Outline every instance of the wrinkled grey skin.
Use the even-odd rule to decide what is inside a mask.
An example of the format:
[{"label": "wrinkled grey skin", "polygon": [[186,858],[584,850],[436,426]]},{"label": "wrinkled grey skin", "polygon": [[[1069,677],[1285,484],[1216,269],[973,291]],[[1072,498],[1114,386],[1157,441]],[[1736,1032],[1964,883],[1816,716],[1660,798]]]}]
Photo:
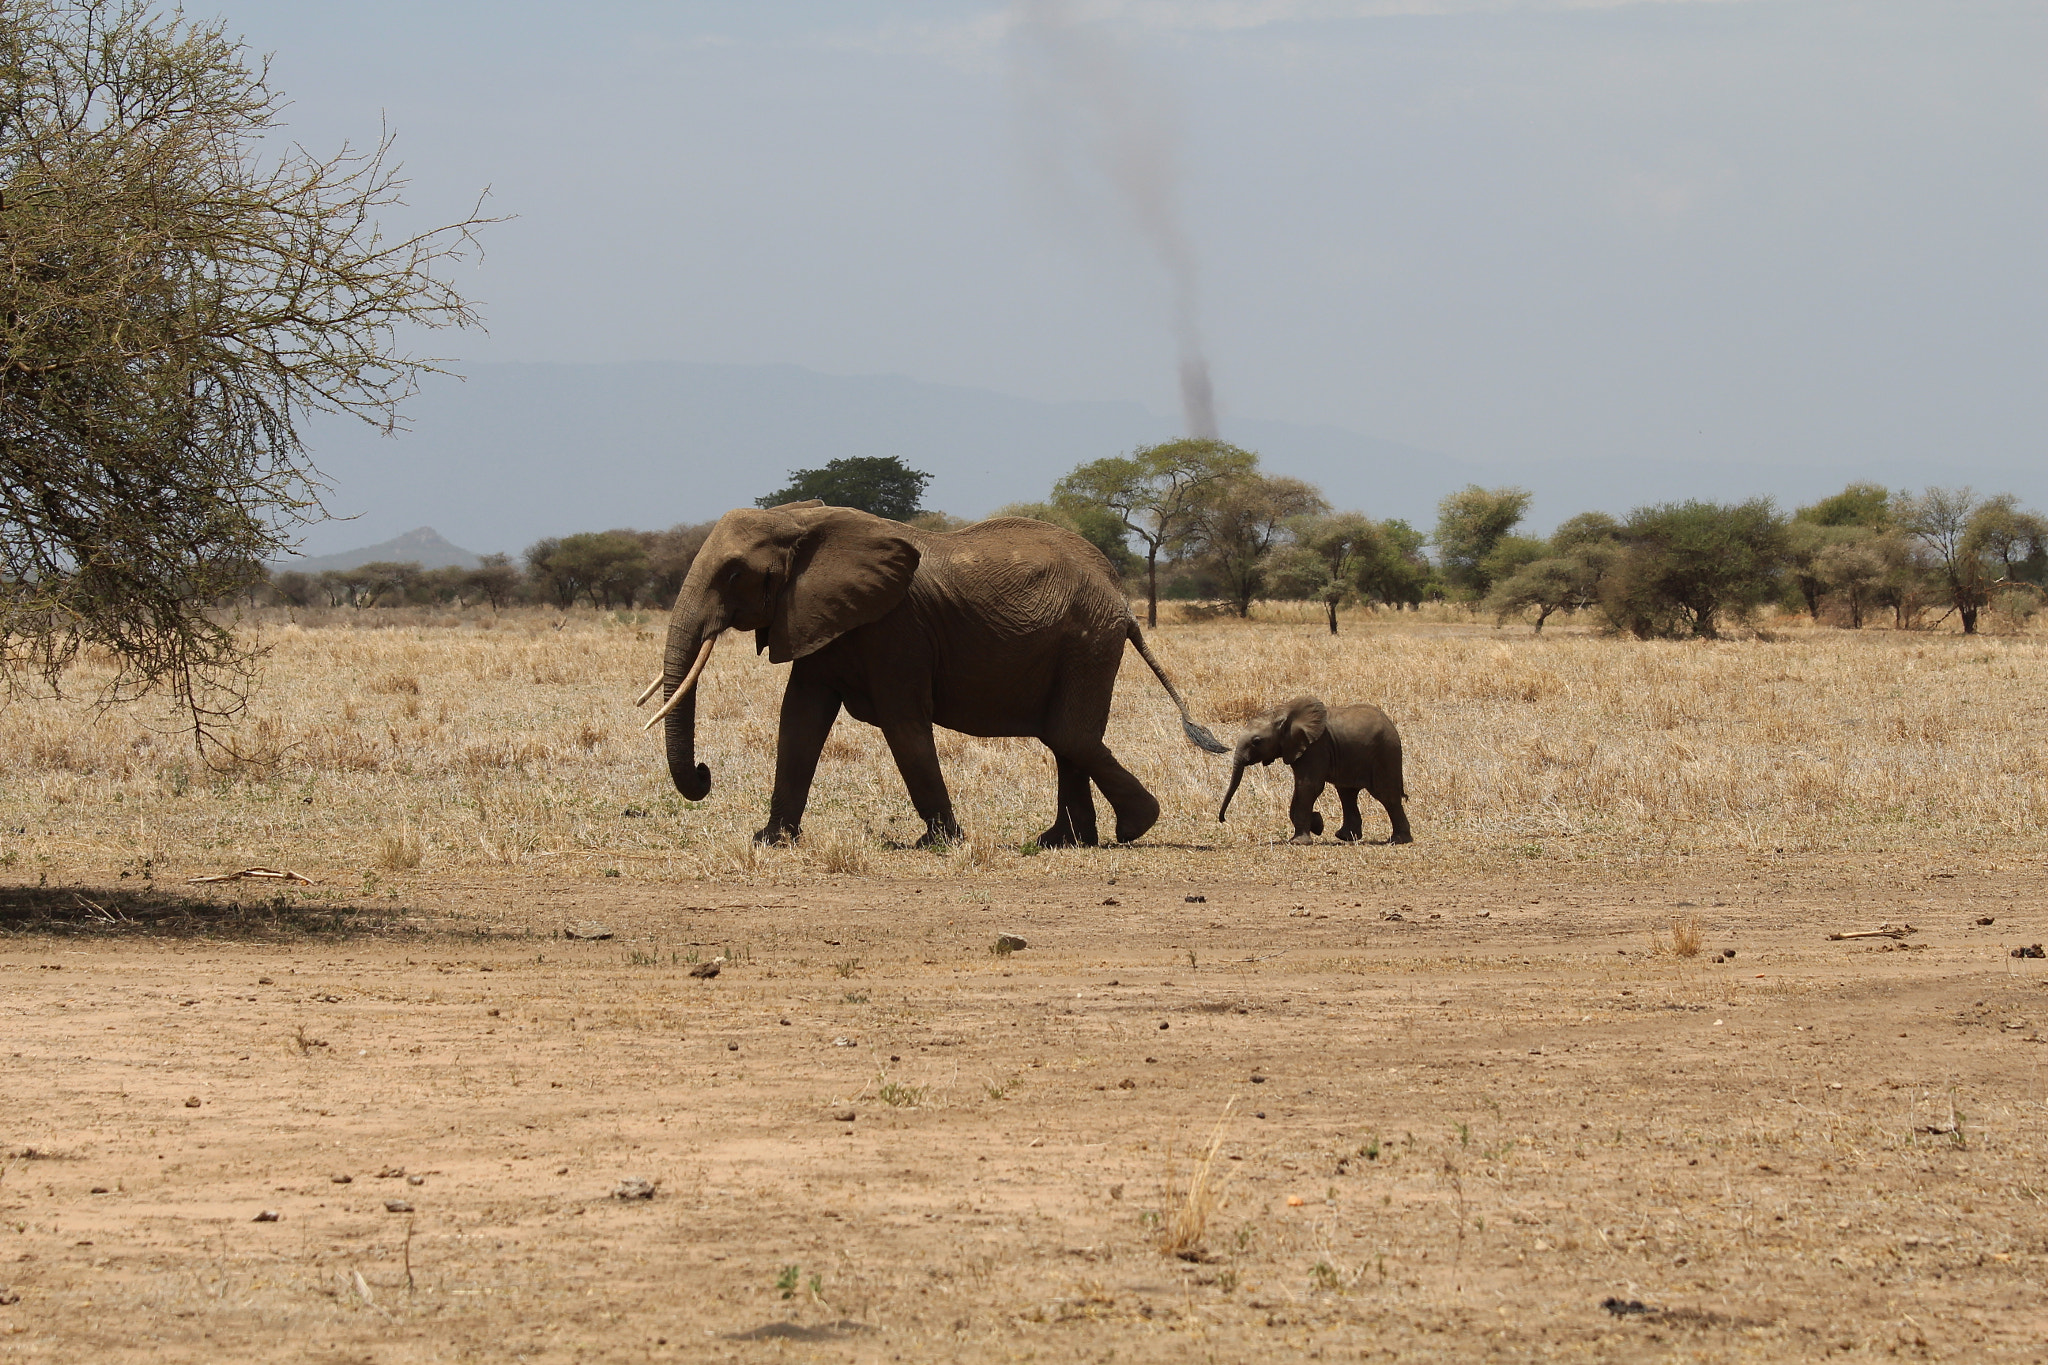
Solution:
[{"label": "wrinkled grey skin", "polygon": [[1392,824],[1391,844],[1405,844],[1414,841],[1405,812],[1401,741],[1393,723],[1378,707],[1368,704],[1328,707],[1315,697],[1299,696],[1255,718],[1234,746],[1232,775],[1218,817],[1223,821],[1246,767],[1281,760],[1294,770],[1294,790],[1290,806],[1294,842],[1307,842],[1324,831],[1323,817],[1314,809],[1325,785],[1336,786],[1345,818],[1335,837],[1350,843],[1364,837],[1357,793],[1363,788],[1386,809]]},{"label": "wrinkled grey skin", "polygon": [[[961,834],[938,761],[933,725],[976,736],[1033,736],[1049,747],[1057,764],[1056,820],[1036,841],[1043,846],[1099,843],[1091,785],[1110,802],[1118,842],[1134,841],[1157,821],[1159,803],[1115,758],[1102,740],[1125,644],[1134,644],[1179,707],[1189,740],[1221,754],[1225,747],[1197,725],[1144,643],[1112,566],[1095,547],[1067,530],[1030,519],[997,518],[944,534],[813,501],[726,513],[701,546],[673,607],[664,654],[661,694],[672,696],[704,642],[728,630],[752,632],[773,663],[791,665],[781,704],[774,783],[767,825],[753,836],[765,844],[797,839],[821,750],[841,710],[882,730],[925,829],[922,845],[949,843]],[[683,797],[700,801],[710,792],[711,770],[697,759],[694,691],[666,716],[666,751],[672,780]]]}]

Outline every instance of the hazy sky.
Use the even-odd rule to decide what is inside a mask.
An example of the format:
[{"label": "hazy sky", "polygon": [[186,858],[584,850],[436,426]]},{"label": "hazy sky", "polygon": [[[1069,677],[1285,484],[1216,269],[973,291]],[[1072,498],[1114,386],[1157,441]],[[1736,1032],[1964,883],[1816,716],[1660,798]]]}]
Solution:
[{"label": "hazy sky", "polygon": [[1226,437],[1233,415],[1327,423],[1475,460],[1730,458],[1849,467],[1866,457],[2038,464],[2048,423],[2048,11],[2042,0],[1491,0],[1067,0],[1093,93],[1063,79],[1018,20],[1034,7],[955,0],[701,0],[695,3],[223,0],[220,16],[274,61],[294,133],[317,149],[391,125],[425,213],[454,214],[485,183],[503,223],[471,281],[491,331],[446,342],[469,360],[692,360],[794,363],[838,374],[892,373],[1049,399],[1133,398],[1166,413],[1178,404],[1173,283],[1094,153],[1139,147],[1186,245],[1194,314],[1210,360]]}]

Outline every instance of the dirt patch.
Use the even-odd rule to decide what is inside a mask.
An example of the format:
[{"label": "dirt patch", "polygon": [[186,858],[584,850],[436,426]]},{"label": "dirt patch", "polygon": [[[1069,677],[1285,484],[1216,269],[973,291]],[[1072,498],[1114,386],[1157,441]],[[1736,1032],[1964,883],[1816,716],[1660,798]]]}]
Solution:
[{"label": "dirt patch", "polygon": [[[7,1102],[0,1131],[0,1350],[22,1359],[785,1359],[1222,1359],[1821,1358],[2034,1359],[2044,1335],[2047,966],[2009,952],[2048,934],[2038,870],[1927,877],[1857,863],[1723,857],[1485,878],[1356,875],[1222,882],[1130,871],[1011,886],[968,878],[787,887],[610,885],[519,875],[409,883],[403,909],[344,909],[340,931],[272,919],[269,898],[7,887],[0,959]],[[1825,936],[1889,921],[1916,925],[1913,952]],[[1677,919],[1696,919],[1702,952],[1668,951]],[[70,895],[121,914],[80,923]],[[615,937],[572,941],[560,930],[594,922]],[[999,932],[1030,946],[993,954]]]}]

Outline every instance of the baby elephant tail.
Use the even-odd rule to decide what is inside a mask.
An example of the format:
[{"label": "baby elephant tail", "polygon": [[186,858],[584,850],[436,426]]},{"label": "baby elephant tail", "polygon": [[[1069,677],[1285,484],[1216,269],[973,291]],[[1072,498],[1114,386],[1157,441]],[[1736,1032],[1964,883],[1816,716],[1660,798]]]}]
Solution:
[{"label": "baby elephant tail", "polygon": [[1160,664],[1149,649],[1138,624],[1134,619],[1128,621],[1128,636],[1140,655],[1158,678],[1181,715],[1184,733],[1191,743],[1210,753],[1221,754],[1229,752],[1229,748],[1215,737],[1208,729],[1195,722],[1184,700]]}]

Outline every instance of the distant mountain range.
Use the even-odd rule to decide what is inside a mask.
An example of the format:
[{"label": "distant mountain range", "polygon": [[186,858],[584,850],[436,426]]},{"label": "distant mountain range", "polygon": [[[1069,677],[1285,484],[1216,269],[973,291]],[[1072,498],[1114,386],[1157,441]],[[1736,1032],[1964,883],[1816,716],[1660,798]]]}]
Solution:
[{"label": "distant mountain range", "polygon": [[[324,559],[369,536],[430,524],[460,544],[512,553],[545,536],[629,526],[648,529],[708,519],[782,486],[790,470],[845,456],[893,455],[932,475],[926,505],[972,517],[1011,501],[1043,499],[1055,479],[1080,462],[1174,437],[1177,423],[1131,402],[1049,402],[892,376],[833,376],[792,366],[644,362],[600,365],[510,364],[471,366],[466,381],[431,379],[407,410],[412,430],[389,439],[346,419],[323,419],[306,429],[311,456],[330,482],[329,510],[352,521],[324,523],[307,531],[303,549]],[[2016,493],[2031,506],[2048,503],[2048,470],[2004,468],[1943,457],[1916,466],[1802,467],[1718,461],[1601,460],[1546,464],[1468,461],[1332,427],[1240,418],[1226,422],[1225,437],[1261,454],[1266,469],[1316,482],[1337,506],[1433,526],[1437,500],[1466,483],[1519,484],[1536,492],[1529,530],[1543,531],[1575,512],[1695,497],[1725,500],[1769,494],[1788,507],[1835,491],[1852,478],[1901,487],[1941,482]],[[386,558],[389,541],[341,557]]]},{"label": "distant mountain range", "polygon": [[480,557],[449,542],[430,527],[422,527],[374,545],[327,555],[289,559],[278,563],[275,567],[313,573],[331,570],[347,570],[374,563],[416,563],[427,569],[448,567],[475,568],[480,564]]}]

